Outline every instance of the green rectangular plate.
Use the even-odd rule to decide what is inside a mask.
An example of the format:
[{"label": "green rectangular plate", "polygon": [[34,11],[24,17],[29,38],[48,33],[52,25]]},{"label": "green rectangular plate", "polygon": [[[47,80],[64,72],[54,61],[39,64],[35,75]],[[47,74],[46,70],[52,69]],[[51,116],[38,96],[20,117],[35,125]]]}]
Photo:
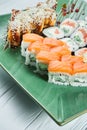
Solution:
[{"label": "green rectangular plate", "polygon": [[[35,101],[41,105],[44,109],[59,125],[63,125],[82,114],[83,113],[87,112],[87,88],[83,87],[76,87],[66,86],[62,86],[51,84],[47,82],[47,79],[45,79],[39,75],[38,75],[31,70],[33,69],[29,67],[24,64],[24,59],[21,55],[20,52],[20,48],[16,49],[11,49],[9,48],[5,50],[3,49],[4,45],[4,39],[1,39],[0,37],[0,64],[20,86],[20,87],[28,93]],[[6,35],[6,29],[8,22],[9,17],[10,19],[10,14],[8,15],[4,15],[0,16],[0,35]],[[63,2],[63,0],[59,1],[58,8],[56,9],[60,9],[59,8]]]}]

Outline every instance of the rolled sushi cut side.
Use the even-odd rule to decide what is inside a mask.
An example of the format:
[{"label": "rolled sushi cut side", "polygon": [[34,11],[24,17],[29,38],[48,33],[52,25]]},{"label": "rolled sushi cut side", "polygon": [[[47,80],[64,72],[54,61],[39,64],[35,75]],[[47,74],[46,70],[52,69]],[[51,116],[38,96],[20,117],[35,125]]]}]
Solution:
[{"label": "rolled sushi cut side", "polygon": [[49,63],[48,70],[48,82],[61,85],[69,85],[70,83],[70,81],[69,80],[72,74],[72,65],[68,63],[59,61],[52,61]]},{"label": "rolled sushi cut side", "polygon": [[56,27],[50,27],[48,28],[47,28],[43,30],[43,34],[48,37],[51,38],[59,39],[64,37],[64,33],[60,28]]},{"label": "rolled sushi cut side", "polygon": [[60,58],[56,53],[45,51],[41,51],[37,54],[36,59],[36,67],[38,72],[43,74],[48,72],[48,66],[50,61],[55,60],[60,60]]},{"label": "rolled sushi cut side", "polygon": [[75,31],[78,26],[78,24],[75,20],[68,18],[64,20],[60,25],[60,29],[64,32],[64,36],[69,36]]},{"label": "rolled sushi cut side", "polygon": [[76,44],[80,47],[85,47],[87,43],[87,29],[86,29],[82,27],[78,28],[75,32],[76,33],[73,33],[71,37],[75,43],[78,43]]}]

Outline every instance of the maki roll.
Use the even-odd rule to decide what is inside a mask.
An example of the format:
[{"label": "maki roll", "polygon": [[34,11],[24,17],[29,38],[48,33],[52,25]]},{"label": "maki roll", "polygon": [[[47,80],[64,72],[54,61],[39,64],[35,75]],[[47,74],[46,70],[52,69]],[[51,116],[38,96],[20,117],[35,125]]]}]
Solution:
[{"label": "maki roll", "polygon": [[64,41],[70,50],[71,52],[75,52],[79,47],[71,38],[64,38],[60,40]]},{"label": "maki roll", "polygon": [[36,63],[37,71],[42,74],[43,74],[47,73],[48,67],[49,62],[53,60],[53,61],[56,60],[60,60],[60,56],[53,52],[44,51],[40,51],[36,56]]},{"label": "maki roll", "polygon": [[70,80],[71,82],[69,83],[73,86],[87,86],[87,64],[83,62],[76,62],[73,66],[73,74]]},{"label": "maki roll", "polygon": [[38,41],[42,42],[43,41],[43,37],[37,34],[32,33],[28,33],[23,35],[23,39],[21,45],[21,55],[25,57],[26,55],[26,50],[29,45],[30,44],[34,42]]},{"label": "maki roll", "polygon": [[48,27],[50,28],[46,28],[43,30],[43,34],[48,37],[52,38],[59,39],[64,37],[64,33],[60,28],[56,27]]},{"label": "maki roll", "polygon": [[74,41],[79,47],[83,47],[86,46],[87,42],[87,29],[84,27],[79,27],[72,35],[71,37]]},{"label": "maki roll", "polygon": [[61,85],[69,85],[69,80],[72,75],[72,65],[69,63],[68,62],[64,62],[56,60],[57,61],[52,61],[49,63],[48,70],[48,82]]},{"label": "maki roll", "polygon": [[25,56],[26,60],[25,58],[25,64],[28,65],[36,66],[36,54],[37,54],[42,50],[49,51],[50,49],[50,47],[48,46],[43,44],[43,42],[38,41],[34,42],[34,43],[29,45],[26,51],[26,58]]},{"label": "maki roll", "polygon": [[68,18],[64,20],[60,25],[60,29],[63,30],[64,34],[64,36],[70,36],[75,30],[78,26],[78,24],[75,20]]}]

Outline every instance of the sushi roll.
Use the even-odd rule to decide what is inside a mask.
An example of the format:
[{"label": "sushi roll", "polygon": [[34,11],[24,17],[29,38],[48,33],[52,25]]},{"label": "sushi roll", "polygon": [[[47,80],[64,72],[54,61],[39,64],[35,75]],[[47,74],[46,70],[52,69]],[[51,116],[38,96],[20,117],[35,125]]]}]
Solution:
[{"label": "sushi roll", "polygon": [[60,29],[63,30],[64,34],[64,36],[70,36],[75,30],[78,26],[78,24],[75,20],[68,18],[64,20],[60,25]]},{"label": "sushi roll", "polygon": [[71,37],[74,41],[79,47],[83,47],[86,46],[87,42],[87,29],[84,27],[79,27],[72,35]]},{"label": "sushi roll", "polygon": [[71,38],[64,38],[60,40],[64,41],[66,43],[71,52],[75,52],[79,47]]},{"label": "sushi roll", "polygon": [[44,35],[51,38],[59,39],[64,37],[64,33],[60,28],[56,27],[51,27],[44,29],[43,32]]},{"label": "sushi roll", "polygon": [[43,41],[43,37],[37,34],[32,33],[28,33],[23,35],[23,39],[21,45],[21,55],[25,57],[26,55],[26,50],[30,43],[32,43],[36,41],[38,41],[42,42]]},{"label": "sushi roll", "polygon": [[69,79],[72,75],[72,65],[70,63],[66,62],[64,62],[56,60],[57,61],[52,61],[49,63],[48,70],[48,82],[61,85],[69,85]]},{"label": "sushi roll", "polygon": [[50,52],[46,51],[40,51],[36,56],[36,63],[37,71],[42,74],[43,74],[47,73],[48,67],[49,62],[53,60],[60,60],[60,58],[56,53],[52,52],[48,51]]},{"label": "sushi roll", "polygon": [[36,54],[37,54],[42,50],[49,51],[50,49],[50,47],[43,44],[43,42],[37,41],[35,42],[34,43],[29,45],[26,51],[25,64],[28,65],[36,66]]},{"label": "sushi roll", "polygon": [[76,57],[77,56],[82,56],[83,57],[83,61],[87,63],[87,48],[82,48],[78,50],[75,52]]},{"label": "sushi roll", "polygon": [[73,66],[73,74],[70,80],[70,84],[73,86],[87,86],[87,64],[83,62],[76,62]]}]

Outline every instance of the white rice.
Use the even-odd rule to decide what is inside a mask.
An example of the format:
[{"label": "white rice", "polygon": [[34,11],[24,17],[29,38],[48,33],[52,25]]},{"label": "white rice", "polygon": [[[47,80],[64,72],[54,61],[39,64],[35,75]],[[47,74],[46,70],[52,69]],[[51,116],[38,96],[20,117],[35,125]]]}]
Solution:
[{"label": "white rice", "polygon": [[48,75],[48,82],[61,85],[66,85],[64,86],[71,84],[69,83],[70,81],[69,80],[71,76],[72,75],[70,75],[67,73],[63,73],[59,72],[55,73],[49,72]]},{"label": "white rice", "polygon": [[22,41],[21,46],[21,55],[25,57],[26,55],[26,50],[30,43],[28,42],[26,42]]},{"label": "white rice", "polygon": [[33,57],[35,60],[35,53],[34,52],[30,52],[27,48],[26,52],[25,63],[27,65],[36,66],[36,60],[34,61],[32,61]]},{"label": "white rice", "polygon": [[86,87],[87,85],[87,73],[78,73],[74,74],[73,76],[71,76],[69,80],[70,80],[70,84],[73,86],[78,86],[76,87],[81,86],[82,86]]}]

